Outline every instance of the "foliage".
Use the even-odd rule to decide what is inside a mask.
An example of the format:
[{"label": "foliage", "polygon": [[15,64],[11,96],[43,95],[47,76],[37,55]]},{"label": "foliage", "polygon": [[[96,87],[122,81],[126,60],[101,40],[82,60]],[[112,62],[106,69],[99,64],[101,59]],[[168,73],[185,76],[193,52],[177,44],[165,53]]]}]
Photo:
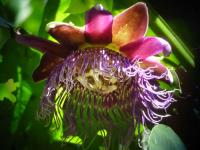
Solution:
[{"label": "foliage", "polygon": [[159,149],[166,150],[186,150],[185,146],[184,145],[181,140],[171,128],[165,125],[161,124],[157,125],[152,129],[152,130],[148,138],[148,149],[151,150],[161,150]]},{"label": "foliage", "polygon": [[[54,140],[56,135],[52,134],[49,134],[48,129],[35,119],[39,104],[40,97],[45,82],[33,83],[31,76],[33,71],[39,63],[42,54],[32,49],[22,46],[16,43],[11,36],[9,32],[8,27],[5,23],[5,19],[16,27],[20,26],[28,32],[42,37],[49,38],[45,30],[46,23],[53,21],[59,21],[72,22],[79,26],[84,26],[84,12],[99,2],[107,9],[115,14],[130,6],[136,2],[135,0],[130,1],[126,0],[122,2],[118,0],[58,0],[9,0],[0,0],[0,78],[0,112],[3,112],[0,117],[8,119],[0,121],[0,132],[4,139],[0,141],[1,148],[10,149],[12,148],[17,149],[43,149],[41,148],[50,149],[80,149],[80,146],[68,144],[61,146],[62,142]],[[174,51],[171,56],[163,61],[165,63],[173,69],[182,62],[186,69],[194,65],[193,57],[188,48],[181,40],[171,29],[158,13],[153,10],[153,8],[150,8],[150,27],[147,34],[150,35],[154,35],[162,33],[173,45]],[[163,137],[168,132],[172,133],[172,137],[174,137],[174,133],[168,129],[160,133],[160,131],[155,131],[157,136]],[[98,147],[102,147],[97,139],[92,147],[98,149]]]},{"label": "foliage", "polygon": [[18,84],[16,83],[14,83],[13,79],[9,79],[6,83],[0,84],[0,99],[1,101],[5,99],[6,98],[12,102],[13,103],[17,102],[16,101],[16,97],[12,92],[16,91]]}]

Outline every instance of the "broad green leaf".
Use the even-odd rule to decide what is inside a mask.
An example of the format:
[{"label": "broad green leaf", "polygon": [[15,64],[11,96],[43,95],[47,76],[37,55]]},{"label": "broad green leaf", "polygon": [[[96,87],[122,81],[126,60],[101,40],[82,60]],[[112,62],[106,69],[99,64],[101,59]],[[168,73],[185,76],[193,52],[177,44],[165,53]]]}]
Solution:
[{"label": "broad green leaf", "polygon": [[4,100],[6,98],[12,102],[13,103],[17,102],[16,101],[16,96],[13,94],[14,90],[15,92],[18,86],[18,83],[15,83],[13,79],[9,79],[6,83],[0,84],[0,101]]},{"label": "broad green leaf", "polygon": [[171,128],[165,125],[159,124],[160,125],[156,125],[152,130],[149,136],[148,143],[148,149],[151,150],[186,150],[186,148],[179,137],[178,136]]}]

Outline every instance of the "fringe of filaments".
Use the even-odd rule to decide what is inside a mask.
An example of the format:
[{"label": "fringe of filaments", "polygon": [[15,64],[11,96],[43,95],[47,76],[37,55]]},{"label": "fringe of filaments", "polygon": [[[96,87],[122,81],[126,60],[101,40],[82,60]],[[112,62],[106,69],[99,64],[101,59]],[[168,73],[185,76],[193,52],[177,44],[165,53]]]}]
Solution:
[{"label": "fringe of filaments", "polygon": [[[119,82],[123,82],[130,78],[135,78],[135,96],[132,100],[134,105],[136,99],[144,106],[139,110],[141,118],[138,120],[136,116],[132,116],[137,122],[141,121],[145,129],[145,121],[148,121],[154,124],[158,124],[162,119],[169,116],[166,111],[173,101],[174,102],[173,94],[176,89],[172,90],[160,89],[159,85],[157,85],[157,80],[164,79],[168,79],[168,73],[167,71],[159,75],[154,74],[154,70],[157,66],[150,67],[145,69],[140,67],[141,60],[137,60],[132,63],[126,59],[121,59],[121,56],[115,57],[111,55],[106,55],[105,51],[101,49],[100,54],[98,52],[99,57],[93,54],[88,53],[80,55],[82,63],[79,57],[76,58],[72,55],[66,59],[63,65],[59,66],[58,69],[53,72],[46,86],[45,90],[43,94],[43,100],[41,103],[41,109],[39,115],[40,118],[48,120],[53,116],[59,115],[58,120],[63,120],[62,115],[57,113],[54,107],[59,107],[59,109],[63,109],[62,105],[64,96],[70,94],[76,86],[75,79],[75,75],[80,75],[84,78],[86,72],[88,68],[93,69],[97,68],[101,71],[104,76],[115,76]],[[63,88],[60,96],[56,100],[54,95],[51,94],[55,92],[54,91],[58,92],[60,88]],[[163,110],[167,113],[163,115],[156,113],[155,110]],[[61,121],[57,121],[58,125],[62,124]],[[70,102],[70,106],[71,106],[76,105]],[[65,98],[64,101],[71,101]],[[139,108],[134,108],[133,112]],[[72,123],[73,128],[73,121],[68,123]],[[113,61],[109,61],[110,58]],[[70,109],[69,105],[67,109]],[[79,67],[77,70],[77,65]],[[62,100],[62,102],[57,102]],[[134,113],[131,115],[135,115]],[[67,119],[70,120],[70,118]]]}]

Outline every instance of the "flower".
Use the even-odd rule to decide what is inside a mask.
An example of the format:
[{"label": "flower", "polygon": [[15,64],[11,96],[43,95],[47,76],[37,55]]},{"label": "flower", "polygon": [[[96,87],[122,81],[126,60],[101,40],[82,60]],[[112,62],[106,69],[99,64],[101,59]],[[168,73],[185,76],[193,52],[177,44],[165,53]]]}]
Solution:
[{"label": "flower", "polygon": [[47,25],[47,32],[56,39],[60,43],[56,43],[33,36],[21,34],[20,32],[16,32],[16,40],[20,43],[33,47],[45,52],[41,60],[39,67],[34,71],[33,76],[34,81],[39,81],[43,79],[48,78],[43,94],[40,108],[39,117],[50,122],[54,119],[58,129],[62,124],[66,136],[79,134],[84,138],[92,133],[96,133],[100,130],[105,129],[109,132],[106,141],[107,147],[115,146],[108,142],[117,140],[124,146],[129,145],[133,138],[132,137],[135,130],[141,122],[144,126],[146,122],[157,124],[165,117],[170,116],[165,112],[174,100],[173,96],[174,90],[168,90],[160,88],[159,81],[161,80],[169,84],[173,82],[173,78],[169,70],[159,62],[152,59],[152,56],[162,53],[167,57],[171,51],[171,45],[164,39],[157,37],[145,37],[149,19],[147,7],[144,3],[139,2],[114,17],[99,4],[89,10],[86,14],[86,24],[84,29],[79,28],[71,24],[52,22]]}]

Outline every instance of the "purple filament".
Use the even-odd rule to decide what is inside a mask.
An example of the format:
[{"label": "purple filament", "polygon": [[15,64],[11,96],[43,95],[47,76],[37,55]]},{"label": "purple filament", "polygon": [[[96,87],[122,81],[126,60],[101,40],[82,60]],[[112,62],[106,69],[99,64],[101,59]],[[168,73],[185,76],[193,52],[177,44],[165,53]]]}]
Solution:
[{"label": "purple filament", "polygon": [[[168,79],[168,75],[167,72],[160,75],[155,75],[154,70],[157,66],[151,67],[145,69],[139,66],[143,62],[139,60],[132,61],[118,53],[106,48],[88,48],[83,50],[77,50],[65,59],[65,61],[52,71],[45,88],[42,99],[39,115],[40,119],[47,121],[48,125],[53,117],[57,120],[57,127],[61,126],[61,121],[63,121],[66,131],[65,135],[69,135],[78,134],[78,123],[80,123],[84,129],[89,126],[89,129],[97,131],[98,130],[104,128],[112,133],[113,128],[121,126],[117,124],[127,123],[128,127],[121,132],[122,136],[127,137],[126,140],[130,138],[130,129],[133,133],[138,123],[144,123],[147,121],[157,125],[164,117],[170,116],[166,112],[167,109],[174,100],[173,97],[174,90],[161,89],[157,81],[161,79]],[[63,117],[56,109],[56,107],[60,108],[64,113]],[[93,127],[97,129],[92,129]],[[81,133],[85,135],[86,133]]]}]

